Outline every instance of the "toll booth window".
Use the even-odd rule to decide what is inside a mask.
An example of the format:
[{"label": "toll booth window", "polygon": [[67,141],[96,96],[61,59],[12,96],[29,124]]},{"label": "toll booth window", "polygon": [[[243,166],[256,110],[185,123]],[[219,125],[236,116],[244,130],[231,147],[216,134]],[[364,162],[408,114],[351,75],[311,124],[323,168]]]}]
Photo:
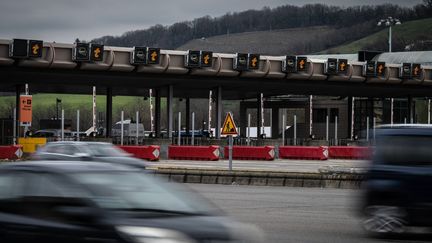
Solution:
[{"label": "toll booth window", "polygon": [[314,109],[313,110],[313,115],[312,113],[313,118],[313,122],[316,123],[324,123],[326,122],[327,110],[326,108],[316,108]]},{"label": "toll booth window", "polygon": [[339,117],[339,109],[337,108],[331,108],[330,111],[330,118],[329,118],[331,122],[334,122],[334,120],[336,116]]}]

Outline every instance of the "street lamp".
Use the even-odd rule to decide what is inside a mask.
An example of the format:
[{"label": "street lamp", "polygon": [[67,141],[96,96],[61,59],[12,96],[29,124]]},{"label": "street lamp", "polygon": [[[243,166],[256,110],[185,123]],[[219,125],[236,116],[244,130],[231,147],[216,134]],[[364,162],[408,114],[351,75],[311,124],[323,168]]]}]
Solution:
[{"label": "street lamp", "polygon": [[378,21],[377,26],[381,26],[384,25],[387,27],[389,27],[389,52],[392,52],[392,26],[396,25],[400,25],[401,23],[402,22],[398,19],[390,16],[389,17],[385,19],[380,19],[382,20]]}]

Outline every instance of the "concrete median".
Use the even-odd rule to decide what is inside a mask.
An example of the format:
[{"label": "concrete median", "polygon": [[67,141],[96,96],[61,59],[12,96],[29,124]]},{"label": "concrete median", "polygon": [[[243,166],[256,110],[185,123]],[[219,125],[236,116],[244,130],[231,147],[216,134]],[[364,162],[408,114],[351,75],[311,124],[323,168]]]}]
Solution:
[{"label": "concrete median", "polygon": [[318,173],[280,172],[243,171],[214,170],[192,169],[164,168],[153,169],[153,173],[154,173],[170,181],[184,183],[222,184],[229,185],[243,185],[266,186],[306,187],[332,188],[355,189],[360,188],[363,178],[363,174],[351,173]]}]

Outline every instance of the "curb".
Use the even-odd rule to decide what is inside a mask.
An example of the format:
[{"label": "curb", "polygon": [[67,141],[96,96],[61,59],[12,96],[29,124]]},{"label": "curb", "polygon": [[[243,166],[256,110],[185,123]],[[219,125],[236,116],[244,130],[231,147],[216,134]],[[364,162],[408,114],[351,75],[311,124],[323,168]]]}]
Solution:
[{"label": "curb", "polygon": [[270,172],[248,171],[207,170],[195,169],[158,168],[153,170],[154,174],[173,182],[186,183],[216,184],[233,185],[273,186],[300,187],[336,188],[345,189],[360,189],[364,176],[363,174],[353,173],[311,173],[289,172]]}]

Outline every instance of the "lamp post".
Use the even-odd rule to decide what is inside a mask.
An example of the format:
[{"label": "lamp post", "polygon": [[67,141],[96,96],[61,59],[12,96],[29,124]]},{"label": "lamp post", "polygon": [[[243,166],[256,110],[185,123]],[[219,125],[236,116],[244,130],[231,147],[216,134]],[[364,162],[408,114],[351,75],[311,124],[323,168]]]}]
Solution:
[{"label": "lamp post", "polygon": [[392,52],[392,26],[396,25],[400,25],[401,23],[402,22],[398,19],[390,16],[385,19],[380,19],[382,20],[378,21],[377,26],[381,26],[384,25],[385,27],[389,27],[389,36],[388,40],[389,46],[389,52]]}]

